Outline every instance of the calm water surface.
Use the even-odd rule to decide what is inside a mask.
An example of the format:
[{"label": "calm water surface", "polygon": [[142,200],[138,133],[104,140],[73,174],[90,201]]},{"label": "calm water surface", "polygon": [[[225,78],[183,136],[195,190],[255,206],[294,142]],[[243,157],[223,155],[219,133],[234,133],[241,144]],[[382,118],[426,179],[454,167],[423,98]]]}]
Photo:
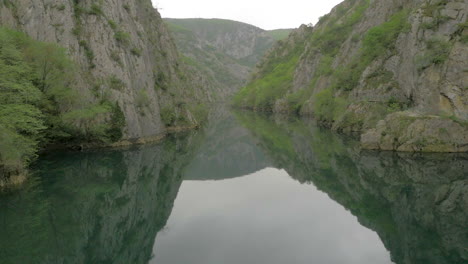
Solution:
[{"label": "calm water surface", "polygon": [[265,117],[246,113],[231,113],[221,108],[211,114],[211,122],[202,130],[173,136],[158,144],[123,150],[111,150],[80,153],[56,153],[44,157],[34,165],[34,178],[20,190],[11,190],[0,194],[0,263],[69,263],[236,264],[314,263],[333,264],[407,264],[414,263],[455,264],[468,262],[468,157],[464,155],[419,155],[361,152],[354,140],[338,136],[307,121]]},{"label": "calm water surface", "polygon": [[353,215],[322,192],[318,191],[313,185],[301,184],[290,178],[286,171],[272,168],[267,168],[249,175],[235,179],[205,182],[193,181],[183,181],[172,214],[165,228],[157,238],[153,251],[155,256],[151,263],[262,263],[344,263],[391,263],[389,254],[375,232],[360,225]]}]

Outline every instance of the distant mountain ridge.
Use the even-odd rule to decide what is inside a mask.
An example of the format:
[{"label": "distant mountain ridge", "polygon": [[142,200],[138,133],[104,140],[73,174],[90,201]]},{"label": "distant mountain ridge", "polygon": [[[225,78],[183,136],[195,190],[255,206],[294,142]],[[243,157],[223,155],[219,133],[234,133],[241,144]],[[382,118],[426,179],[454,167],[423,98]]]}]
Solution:
[{"label": "distant mountain ridge", "polygon": [[222,19],[202,19],[198,18],[182,19],[177,19],[165,18],[164,20],[172,33],[180,52],[184,55],[187,62],[193,66],[203,71],[214,83],[221,98],[225,98],[231,95],[244,85],[251,71],[256,64],[278,39],[285,38],[291,30],[285,29],[269,31],[241,22]]}]

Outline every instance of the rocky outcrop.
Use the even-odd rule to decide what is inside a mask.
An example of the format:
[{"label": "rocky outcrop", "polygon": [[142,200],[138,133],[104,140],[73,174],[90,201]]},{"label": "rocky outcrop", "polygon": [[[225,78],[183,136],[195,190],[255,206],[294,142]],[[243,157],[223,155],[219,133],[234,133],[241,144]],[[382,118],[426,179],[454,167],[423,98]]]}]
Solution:
[{"label": "rocky outcrop", "polygon": [[426,115],[422,116],[411,113],[400,112],[388,115],[385,119],[378,122],[376,128],[366,131],[361,137],[361,144],[364,149],[374,149],[416,152],[418,151],[427,152],[468,152],[468,141],[467,124],[438,116],[430,116]]},{"label": "rocky outcrop", "polygon": [[[387,138],[399,138],[399,133],[410,138],[397,140],[402,147],[390,148],[401,151],[443,151],[454,152],[465,151],[467,129],[468,115],[468,97],[467,82],[468,52],[466,23],[468,7],[466,1],[452,0],[384,1],[348,0],[337,6],[314,27],[306,30],[305,26],[291,35],[286,43],[280,43],[266,56],[265,63],[261,64],[249,85],[238,94],[236,100],[237,105],[258,110],[280,112],[296,112],[302,115],[312,115],[337,131],[367,133],[363,138],[363,147],[390,149],[384,144],[375,144],[376,141],[387,140],[378,138],[375,131],[383,132]],[[405,123],[399,131],[393,131],[382,122],[391,123],[395,116],[409,116],[420,121]],[[430,134],[439,124],[451,135],[437,137],[439,148],[432,139],[421,136]],[[437,123],[435,117],[444,120]],[[276,76],[284,76],[285,81]]]},{"label": "rocky outcrop", "polygon": [[165,18],[164,20],[168,25],[181,52],[192,65],[192,66],[202,70],[205,75],[212,81],[211,85],[219,96],[218,100],[224,100],[239,90],[240,87],[244,85],[250,73],[255,65],[268,49],[272,47],[276,40],[271,34],[275,34],[276,37],[280,38],[282,34],[287,35],[288,30],[270,32],[248,24],[229,20],[215,19],[175,19]]},{"label": "rocky outcrop", "polygon": [[123,129],[123,139],[146,138],[165,133],[167,126],[193,126],[200,122],[197,111],[193,109],[199,102],[212,100],[212,93],[200,84],[202,77],[188,70],[186,66],[181,60],[171,37],[157,10],[153,8],[150,0],[134,0],[130,1],[114,0],[93,1],[89,0],[59,0],[37,1],[25,0],[11,1],[7,0],[0,3],[0,25],[22,31],[37,40],[57,43],[66,49],[77,66],[76,83],[74,87],[85,101],[94,102],[105,100],[118,104],[125,117],[125,125]]}]

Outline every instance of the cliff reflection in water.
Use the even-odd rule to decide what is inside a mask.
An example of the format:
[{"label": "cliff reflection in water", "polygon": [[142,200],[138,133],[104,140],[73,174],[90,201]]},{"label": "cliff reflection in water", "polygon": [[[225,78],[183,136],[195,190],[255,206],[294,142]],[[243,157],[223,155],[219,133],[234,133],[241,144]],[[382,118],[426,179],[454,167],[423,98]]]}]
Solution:
[{"label": "cliff reflection in water", "polygon": [[362,225],[376,231],[391,254],[393,261],[398,264],[449,264],[468,263],[468,155],[464,154],[423,155],[386,152],[361,152],[355,141],[335,135],[318,127],[312,122],[271,117],[240,112],[237,115],[239,121],[252,132],[261,147],[268,155],[276,168],[284,168],[290,176],[302,183],[310,182],[353,213]]},{"label": "cliff reflection in water", "polygon": [[410,155],[391,153],[360,152],[355,141],[331,133],[305,121],[265,117],[243,112],[237,113],[235,118],[224,109],[218,109],[211,114],[212,121],[203,130],[171,137],[158,144],[126,150],[112,150],[81,153],[66,153],[49,155],[36,164],[37,176],[24,189],[0,195],[0,264],[83,263],[148,263],[154,254],[158,256],[158,246],[154,247],[155,238],[166,224],[183,180],[220,180],[243,176],[267,167],[284,168],[291,177],[304,184],[311,183],[353,213],[362,225],[376,231],[396,264],[451,264],[466,263],[468,259],[468,155]]},{"label": "cliff reflection in water", "polygon": [[220,180],[244,176],[270,166],[271,168],[271,161],[266,157],[261,149],[254,144],[255,140],[247,129],[240,125],[233,114],[223,107],[220,107],[213,110],[210,115],[210,121],[203,130],[206,138],[200,145],[193,161],[191,161],[186,171],[184,178],[186,180]]},{"label": "cliff reflection in water", "polygon": [[21,191],[0,196],[0,260],[2,264],[35,263],[148,263],[151,257],[153,244],[157,233],[164,227],[172,209],[174,201],[183,178],[183,172],[202,136],[193,133],[187,136],[179,136],[165,140],[162,144],[121,151],[114,150],[84,153],[68,153],[53,155],[43,159],[37,164],[38,176]]}]

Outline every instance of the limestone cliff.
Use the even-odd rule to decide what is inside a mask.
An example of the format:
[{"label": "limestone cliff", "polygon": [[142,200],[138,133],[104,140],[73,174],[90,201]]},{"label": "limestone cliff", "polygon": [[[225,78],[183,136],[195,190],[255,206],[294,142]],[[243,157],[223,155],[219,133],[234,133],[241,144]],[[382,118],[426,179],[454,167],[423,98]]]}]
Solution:
[{"label": "limestone cliff", "polygon": [[[105,100],[118,104],[125,117],[125,126],[123,130],[123,139],[149,138],[165,133],[168,126],[192,126],[199,123],[198,104],[202,101],[209,101],[213,94],[201,85],[203,77],[192,71],[188,71],[186,66],[181,60],[171,37],[157,10],[152,7],[150,0],[133,0],[129,1],[117,0],[48,0],[42,1],[28,0],[0,1],[0,25],[22,31],[37,40],[57,43],[66,48],[78,69],[75,88],[87,102],[97,102]],[[104,118],[98,122],[106,122],[108,118]]]},{"label": "limestone cliff", "polygon": [[219,19],[173,19],[165,18],[164,20],[168,25],[173,35],[177,45],[187,61],[197,68],[202,69],[204,74],[212,81],[212,85],[221,100],[235,93],[245,84],[250,73],[255,65],[265,53],[276,42],[276,38],[280,38],[288,34],[289,30],[267,31],[251,25],[235,21]]},{"label": "limestone cliff", "polygon": [[468,152],[468,75],[467,16],[468,5],[466,1],[452,0],[420,0],[414,1],[392,0],[347,0],[336,7],[313,27],[303,26],[273,48],[258,67],[250,82],[236,97],[236,105],[262,111],[285,112],[294,112],[304,115],[312,115],[335,130],[346,132],[357,132],[362,134],[362,147],[370,149],[437,152]]}]

